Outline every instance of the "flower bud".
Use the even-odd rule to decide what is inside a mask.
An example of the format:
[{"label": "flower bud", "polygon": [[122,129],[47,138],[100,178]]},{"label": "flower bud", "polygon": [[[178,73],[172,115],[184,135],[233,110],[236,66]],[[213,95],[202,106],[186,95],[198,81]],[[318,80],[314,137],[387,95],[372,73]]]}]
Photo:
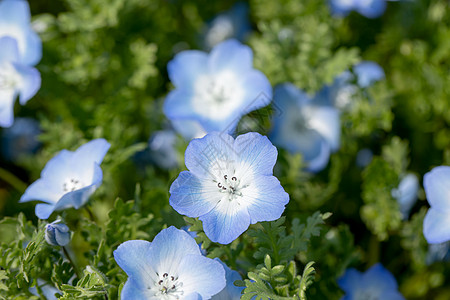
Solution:
[{"label": "flower bud", "polygon": [[45,232],[45,238],[47,242],[51,245],[56,246],[64,246],[68,244],[71,238],[71,234],[69,229],[67,225],[59,222],[62,220],[58,220],[46,225]]}]

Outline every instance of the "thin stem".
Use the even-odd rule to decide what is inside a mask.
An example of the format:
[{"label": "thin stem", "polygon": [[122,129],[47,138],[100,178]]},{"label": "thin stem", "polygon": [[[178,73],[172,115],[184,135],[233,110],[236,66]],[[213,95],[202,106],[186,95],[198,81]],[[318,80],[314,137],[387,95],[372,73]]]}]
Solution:
[{"label": "thin stem", "polygon": [[22,193],[26,190],[27,186],[26,184],[13,174],[10,172],[0,167],[0,178],[17,190]]},{"label": "thin stem", "polygon": [[84,206],[84,207],[87,212],[89,216],[91,221],[96,222],[96,218],[93,213],[89,206],[85,205],[87,206]]},{"label": "thin stem", "polygon": [[62,247],[63,251],[67,259],[68,259],[72,266],[75,272],[78,279],[81,279],[79,271],[76,265],[69,254],[67,250],[63,245]]}]

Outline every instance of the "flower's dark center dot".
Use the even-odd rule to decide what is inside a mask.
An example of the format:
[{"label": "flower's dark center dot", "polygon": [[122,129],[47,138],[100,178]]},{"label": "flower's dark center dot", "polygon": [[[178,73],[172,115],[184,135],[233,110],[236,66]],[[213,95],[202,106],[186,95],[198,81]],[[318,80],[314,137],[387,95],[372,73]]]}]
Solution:
[{"label": "flower's dark center dot", "polygon": [[183,292],[181,289],[183,283],[179,281],[177,276],[170,275],[167,273],[162,274],[162,276],[157,273],[159,279],[157,282],[157,287],[156,285],[158,295],[161,296],[161,299],[181,299],[182,294],[183,296]]},{"label": "flower's dark center dot", "polygon": [[83,185],[79,180],[71,178],[73,179],[71,179],[66,180],[63,184],[63,191],[67,193],[67,192],[71,192],[81,188]]}]

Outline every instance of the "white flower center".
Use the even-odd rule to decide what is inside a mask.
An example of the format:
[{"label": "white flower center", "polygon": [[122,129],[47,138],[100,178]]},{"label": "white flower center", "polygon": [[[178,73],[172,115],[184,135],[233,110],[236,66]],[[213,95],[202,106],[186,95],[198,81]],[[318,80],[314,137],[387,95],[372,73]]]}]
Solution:
[{"label": "white flower center", "polygon": [[84,187],[84,185],[80,180],[73,178],[72,178],[65,180],[65,182],[63,184],[63,190],[65,193],[74,191]]},{"label": "white flower center", "polygon": [[167,273],[160,275],[157,273],[159,279],[156,283],[154,287],[152,288],[154,295],[164,300],[179,300],[184,293],[182,289],[183,283],[178,280],[178,276],[174,276]]},{"label": "white flower center", "polygon": [[10,64],[4,64],[0,66],[0,90],[6,90],[13,89],[16,87],[17,83],[17,78],[16,80],[17,75],[12,65]]},{"label": "white flower center", "polygon": [[200,77],[196,82],[194,88],[194,94],[192,102],[193,108],[197,113],[209,119],[213,119],[219,121],[225,119],[243,104],[242,103],[244,92],[234,73],[229,71],[224,71],[214,76],[205,75]]},{"label": "white flower center", "polygon": [[[243,197],[243,195],[242,190],[246,188],[248,185],[241,184],[241,181],[234,175],[232,175],[224,174],[222,178],[218,180],[214,179],[213,181],[217,186],[219,192],[225,194],[227,200],[231,202],[232,201]],[[231,173],[232,174],[235,172]]]}]

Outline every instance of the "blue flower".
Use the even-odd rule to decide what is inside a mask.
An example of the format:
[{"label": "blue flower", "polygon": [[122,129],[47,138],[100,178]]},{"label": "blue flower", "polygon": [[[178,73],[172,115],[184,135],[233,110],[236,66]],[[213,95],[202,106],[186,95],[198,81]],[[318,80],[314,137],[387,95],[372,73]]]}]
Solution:
[{"label": "blue flower", "polygon": [[95,139],[83,145],[74,152],[66,150],[60,152],[47,163],[41,173],[41,178],[30,185],[21,198],[19,202],[25,202],[35,200],[40,200],[45,202],[36,205],[35,212],[37,217],[41,219],[47,219],[53,211],[62,210],[71,207],[78,209],[87,202],[89,198],[100,185],[102,181],[103,175],[100,165],[110,145],[105,139]]},{"label": "blue flower", "polygon": [[424,219],[423,230],[424,235],[427,241],[432,244],[445,242],[450,240],[450,220],[449,216],[450,212],[450,166],[439,166],[434,168],[429,172],[424,175],[424,187],[428,201],[431,206]]},{"label": "blue flower", "polygon": [[441,243],[435,244],[429,244],[428,247],[428,251],[426,257],[426,265],[430,265],[435,262],[448,261],[450,261],[450,241],[448,242]]},{"label": "blue flower", "polygon": [[273,126],[270,137],[274,144],[284,148],[292,153],[301,153],[310,171],[315,172],[322,170],[327,164],[331,153],[337,150],[340,145],[340,120],[339,111],[335,108],[329,105],[320,105],[313,99],[290,83],[286,83],[276,87],[274,94],[274,103],[280,108],[281,113],[274,117]]},{"label": "blue flower", "polygon": [[352,103],[352,99],[357,90],[357,86],[351,83],[355,80],[355,76],[349,71],[344,71],[334,79],[331,85],[324,85],[314,96],[312,101],[315,105],[322,106],[332,106],[337,108],[340,110],[345,110],[349,108]]},{"label": "blue flower", "polygon": [[[33,66],[39,62],[42,56],[42,44],[38,35],[32,30],[30,22],[30,9],[27,1],[21,0],[4,0],[0,2],[0,38],[7,36],[17,41],[18,54],[18,58],[17,62],[22,65]],[[0,46],[1,49],[4,46]]]},{"label": "blue flower", "polygon": [[149,146],[151,159],[153,163],[160,167],[164,169],[171,169],[177,167],[179,163],[178,159],[178,155],[176,149],[176,133],[172,130],[167,129],[155,132],[152,136],[149,141]]},{"label": "blue flower", "polygon": [[45,226],[45,239],[50,245],[57,246],[64,246],[68,244],[69,243],[71,238],[71,234],[69,229],[67,225],[63,223],[59,223],[61,222],[61,220],[57,220]]},{"label": "blue flower", "polygon": [[362,273],[353,268],[346,270],[345,274],[337,280],[339,286],[346,294],[340,299],[343,300],[370,299],[379,300],[398,300],[405,299],[398,290],[398,286],[396,280],[392,274],[379,263],[377,263],[364,273]]},{"label": "blue flower", "polygon": [[354,71],[357,77],[357,82],[359,86],[365,88],[369,86],[373,83],[377,81],[381,80],[385,78],[385,74],[383,69],[377,63],[370,61],[364,61],[354,66]]},{"label": "blue flower", "polygon": [[30,118],[16,118],[14,124],[9,128],[2,130],[1,143],[0,142],[1,147],[0,151],[6,160],[14,162],[18,162],[22,156],[34,154],[39,148],[41,144],[37,138],[41,132],[38,121]]},{"label": "blue flower", "polygon": [[193,139],[186,149],[185,162],[189,171],[183,171],[170,187],[170,204],[178,213],[191,217],[198,217],[202,221],[205,233],[212,241],[224,244],[230,243],[245,231],[250,225],[260,221],[271,221],[279,218],[289,200],[289,196],[284,190],[277,179],[272,175],[277,156],[277,150],[267,138],[257,133],[249,133],[239,136],[235,139],[224,133],[213,132],[200,139]]},{"label": "blue flower", "polygon": [[403,219],[407,219],[410,211],[416,201],[419,188],[419,182],[417,176],[411,173],[410,173],[405,176],[401,179],[399,186],[391,191],[392,196],[398,201],[403,218]]},{"label": "blue flower", "polygon": [[356,11],[362,15],[368,18],[376,18],[381,16],[384,12],[386,8],[386,0],[330,0],[330,4],[332,12],[336,15],[340,16],[344,16],[348,15],[352,11]]},{"label": "blue flower", "polygon": [[238,272],[230,269],[229,267],[218,258],[213,259],[215,260],[222,264],[223,267],[225,271],[226,281],[226,286],[222,291],[211,298],[211,300],[237,300],[241,299],[241,293],[244,288],[245,287],[239,287],[233,284],[237,280],[242,280],[242,278]]},{"label": "blue flower", "polygon": [[[14,103],[17,96],[21,105],[25,105],[27,101],[35,95],[39,89],[41,84],[41,80],[39,72],[34,68],[25,65],[20,62],[18,44],[15,39],[8,37],[1,37],[0,40],[0,126],[5,127],[9,127],[13,124],[14,116],[13,112],[14,108]],[[0,1],[0,9],[2,3]]]},{"label": "blue flower", "polygon": [[197,121],[205,132],[219,131],[233,133],[241,117],[246,114],[269,104],[272,96],[272,88],[265,74],[252,68],[253,54],[251,49],[235,40],[227,40],[214,47],[209,55],[203,51],[192,50],[180,52],[168,65],[169,77],[176,88],[165,97],[164,112],[171,121]]},{"label": "blue flower", "polygon": [[209,299],[225,287],[225,271],[221,264],[202,255],[194,239],[187,233],[172,226],[163,230],[154,238],[153,243],[141,240],[133,240],[122,243],[114,252],[114,257],[117,263],[128,275],[128,279],[122,290],[121,298],[129,300],[154,299],[185,299],[190,300]]},{"label": "blue flower", "polygon": [[252,29],[249,21],[249,8],[247,3],[239,2],[234,4],[230,10],[216,16],[209,24],[204,37],[205,41],[204,42],[207,49],[210,49],[221,42],[231,38],[234,38],[243,42]]}]

